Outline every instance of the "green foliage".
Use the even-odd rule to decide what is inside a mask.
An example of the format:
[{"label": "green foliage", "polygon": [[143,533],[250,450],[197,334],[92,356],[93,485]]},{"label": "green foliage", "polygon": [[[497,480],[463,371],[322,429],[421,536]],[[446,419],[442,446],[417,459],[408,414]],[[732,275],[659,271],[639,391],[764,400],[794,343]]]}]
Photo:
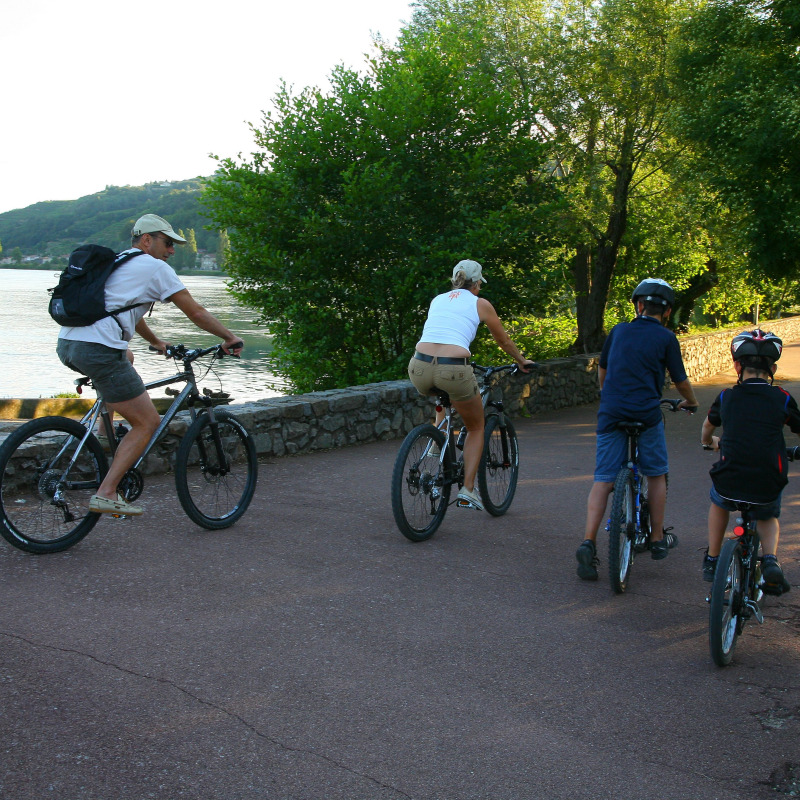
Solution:
[{"label": "green foliage", "polygon": [[224,270],[228,261],[230,248],[230,242],[227,230],[225,229],[219,231],[219,235],[216,253],[217,266],[220,270]]},{"label": "green foliage", "polygon": [[228,264],[237,296],[260,312],[275,338],[275,368],[295,390],[305,391],[401,377],[434,294],[446,290],[453,265],[466,256],[483,262],[489,281],[486,296],[506,313],[547,307],[551,288],[562,282],[544,269],[550,240],[547,222],[555,207],[554,195],[543,180],[543,147],[520,131],[515,100],[494,83],[494,70],[470,63],[460,52],[445,52],[436,33],[409,42],[398,52],[383,48],[365,76],[339,67],[332,74],[330,95],[308,89],[295,97],[284,88],[275,99],[275,110],[254,133],[260,150],[251,161],[224,160],[208,185],[206,200],[216,224],[230,232],[231,248]]},{"label": "green foliage", "polygon": [[800,269],[800,55],[800,8],[795,0],[710,0],[687,20],[676,53],[676,80],[680,105],[675,126],[694,146],[693,168],[739,218],[739,237],[752,265],[761,273],[779,281]]},{"label": "green foliage", "polygon": [[61,392],[50,396],[54,399],[78,398],[79,396],[76,392]]},{"label": "green foliage", "polygon": [[16,263],[20,263],[22,261],[23,255],[19,245],[12,250],[11,256]]},{"label": "green foliage", "polygon": [[8,247],[18,246],[30,253],[49,253],[62,255],[71,251],[78,244],[89,241],[119,250],[130,246],[130,231],[136,219],[146,213],[155,213],[168,219],[174,228],[191,228],[197,231],[197,247],[214,251],[217,240],[216,231],[203,229],[210,223],[199,201],[203,182],[199,179],[167,184],[152,183],[139,187],[108,187],[103,191],[71,201],[53,201],[37,203],[29,207],[0,214],[0,237]]}]

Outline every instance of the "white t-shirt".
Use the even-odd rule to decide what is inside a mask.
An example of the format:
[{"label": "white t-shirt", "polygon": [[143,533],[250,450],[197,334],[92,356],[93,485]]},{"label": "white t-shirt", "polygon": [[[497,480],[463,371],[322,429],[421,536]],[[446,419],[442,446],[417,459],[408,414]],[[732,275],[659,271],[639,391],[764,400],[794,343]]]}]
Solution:
[{"label": "white t-shirt", "polygon": [[447,292],[439,295],[431,302],[426,322],[419,342],[459,345],[468,351],[476,333],[480,320],[477,310],[478,297],[468,290],[459,289]]},{"label": "white t-shirt", "polygon": [[[105,306],[107,311],[137,303],[165,302],[168,298],[185,288],[173,269],[164,261],[155,258],[148,254],[142,254],[131,259],[114,271],[105,285]],[[117,349],[126,350],[136,326],[149,309],[149,305],[140,305],[135,308],[116,315],[119,326],[113,317],[107,317],[85,327],[62,327],[58,338],[99,343]],[[129,253],[138,248],[132,248],[124,252]]]}]

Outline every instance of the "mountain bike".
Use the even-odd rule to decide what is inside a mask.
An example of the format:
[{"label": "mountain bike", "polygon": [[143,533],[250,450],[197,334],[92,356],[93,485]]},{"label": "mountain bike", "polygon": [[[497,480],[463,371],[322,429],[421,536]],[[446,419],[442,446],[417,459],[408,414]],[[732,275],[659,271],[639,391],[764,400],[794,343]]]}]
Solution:
[{"label": "mountain bike", "polygon": [[[609,534],[609,573],[612,587],[615,593],[620,594],[626,591],[635,554],[643,552],[650,548],[650,518],[648,500],[648,479],[639,472],[638,459],[638,437],[647,427],[644,423],[636,421],[626,421],[617,423],[617,427],[628,435],[629,461],[620,470],[615,479],[610,517],[607,526]],[[681,399],[661,399],[661,406],[676,412]]]},{"label": "mountain bike", "polygon": [[[114,429],[109,412],[100,398],[81,420],[55,416],[31,420],[9,435],[0,447],[0,533],[9,543],[23,551],[40,554],[63,551],[83,539],[100,519],[100,514],[89,512],[87,505],[108,471],[108,459],[101,443],[93,431],[100,420],[112,458],[127,429],[121,423]],[[185,400],[192,420],[176,451],[175,476],[178,498],[186,514],[199,526],[213,530],[231,527],[247,510],[256,488],[258,465],[254,441],[240,421],[230,412],[214,407],[212,399],[199,392],[192,364],[199,358],[212,354],[208,370],[225,355],[221,345],[203,349],[189,349],[180,344],[168,347],[167,355],[183,365],[181,372],[145,385],[148,390],[184,381],[187,385],[177,394],[141,456],[119,483],[119,492],[129,503],[140,497],[145,483],[141,469],[145,458],[165,432]],[[92,382],[86,376],[74,381],[79,393]]]},{"label": "mountain bike", "polygon": [[[725,540],[718,559],[710,596],[706,600],[710,603],[709,626],[709,642],[712,659],[720,667],[728,665],[732,659],[737,640],[748,620],[754,617],[759,624],[763,624],[763,606],[764,594],[762,590],[761,561],[759,554],[760,541],[756,521],[749,516],[754,504],[735,502],[741,516],[735,519],[734,538]],[[800,446],[786,449],[788,461],[793,461],[800,456]]]},{"label": "mountain bike", "polygon": [[[410,541],[419,542],[429,539],[439,527],[449,506],[452,486],[462,487],[464,474],[463,447],[468,431],[463,425],[456,436],[453,421],[453,408],[447,392],[437,391],[437,411],[445,410],[445,416],[438,426],[428,423],[417,426],[404,439],[394,465],[391,488],[392,509],[397,526]],[[484,447],[477,475],[478,489],[486,511],[494,517],[507,513],[515,494],[519,469],[519,453],[516,433],[513,425],[505,413],[502,399],[493,399],[494,378],[504,372],[514,375],[519,369],[516,364],[488,367],[472,363],[472,367],[480,374],[480,393],[485,413]]]}]

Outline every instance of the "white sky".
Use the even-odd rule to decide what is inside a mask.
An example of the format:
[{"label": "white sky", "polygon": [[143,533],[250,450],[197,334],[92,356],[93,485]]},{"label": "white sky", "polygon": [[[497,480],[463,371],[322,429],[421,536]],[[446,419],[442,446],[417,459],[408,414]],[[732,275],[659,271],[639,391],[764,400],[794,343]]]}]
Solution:
[{"label": "white sky", "polygon": [[231,156],[252,151],[252,137],[246,122],[259,123],[262,111],[269,108],[282,78],[295,87],[327,86],[327,76],[337,63],[362,69],[375,32],[393,42],[403,21],[411,18],[410,0],[177,0],[123,2],[117,0],[0,0],[0,212],[45,200],[72,199],[101,190],[107,185],[138,185],[157,180],[181,180],[212,173],[216,165],[207,155]]}]

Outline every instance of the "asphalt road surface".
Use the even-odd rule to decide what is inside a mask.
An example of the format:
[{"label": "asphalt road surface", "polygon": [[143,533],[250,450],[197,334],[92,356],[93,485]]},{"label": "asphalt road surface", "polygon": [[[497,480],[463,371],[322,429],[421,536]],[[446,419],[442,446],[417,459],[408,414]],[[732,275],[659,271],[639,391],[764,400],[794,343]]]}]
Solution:
[{"label": "asphalt road surface", "polygon": [[[202,532],[182,514],[170,478],[149,479],[142,499],[147,515],[135,521],[103,520],[83,542],[63,554],[31,557],[0,542],[0,796],[6,800],[122,800],[192,798],[199,800],[479,800],[727,800],[783,797],[800,790],[800,533],[800,480],[793,476],[783,498],[781,557],[794,591],[766,602],[764,626],[748,623],[730,667],[717,669],[708,657],[707,588],[700,575],[712,455],[698,447],[703,415],[667,414],[671,469],[667,519],[681,542],[664,562],[637,557],[627,595],[613,596],[607,576],[606,537],[601,535],[601,577],[597,583],[581,582],[574,573],[593,468],[595,406],[585,406],[517,422],[522,464],[516,500],[505,518],[452,507],[433,540],[413,545],[397,532],[389,503],[389,479],[399,441],[262,462],[256,499],[244,520],[227,532]],[[787,353],[781,373],[800,380],[800,353]],[[697,391],[705,408],[720,387],[708,384]],[[800,398],[800,382],[784,384]]]}]

